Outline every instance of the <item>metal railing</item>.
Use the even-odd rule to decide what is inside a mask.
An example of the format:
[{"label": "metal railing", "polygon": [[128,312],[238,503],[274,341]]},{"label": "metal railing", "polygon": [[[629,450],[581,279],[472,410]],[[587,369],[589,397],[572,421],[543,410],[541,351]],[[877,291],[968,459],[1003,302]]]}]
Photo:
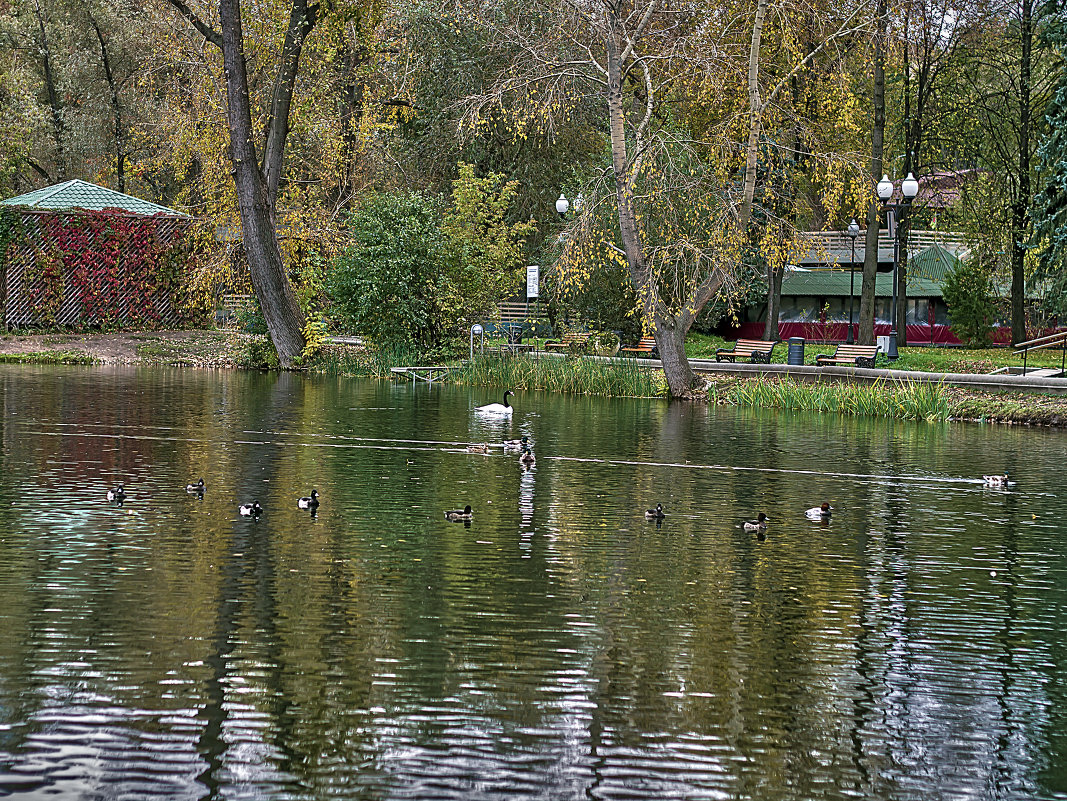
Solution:
[{"label": "metal railing", "polygon": [[[799,238],[810,245],[809,252],[801,257],[802,262],[819,262],[830,261],[836,263],[849,260],[853,241],[844,232],[836,231],[803,232]],[[946,250],[957,258],[966,259],[974,244],[962,233],[924,230],[909,230],[907,240],[907,250],[912,256],[936,245]],[[878,239],[878,248],[879,260],[888,260],[891,256],[893,248],[893,239],[886,231],[880,231]],[[860,237],[856,242],[857,253],[863,252],[864,240]]]},{"label": "metal railing", "polygon": [[1029,350],[1039,350],[1062,345],[1063,353],[1061,360],[1061,374],[1067,365],[1067,331],[1066,331],[1015,344],[1015,355],[1023,354],[1023,376],[1027,371],[1027,359]]}]

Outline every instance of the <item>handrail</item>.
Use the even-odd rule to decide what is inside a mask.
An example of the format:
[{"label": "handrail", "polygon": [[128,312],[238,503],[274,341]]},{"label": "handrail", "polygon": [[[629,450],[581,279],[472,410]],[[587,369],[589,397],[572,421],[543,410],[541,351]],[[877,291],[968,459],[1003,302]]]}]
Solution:
[{"label": "handrail", "polygon": [[1062,345],[1063,347],[1063,356],[1061,359],[1061,375],[1067,366],[1067,331],[1058,333],[1019,343],[1016,346],[1015,355],[1023,353],[1023,374],[1025,377],[1027,370],[1027,363],[1028,353],[1030,349],[1037,350]]},{"label": "handrail", "polygon": [[[1064,331],[1031,340],[1017,343],[1015,345],[1016,353],[1022,352],[1030,346],[1034,346],[1040,343],[1048,343],[1040,346],[1046,347],[1059,342],[1067,338],[1067,331]],[[1035,347],[1032,349],[1039,349]]]}]

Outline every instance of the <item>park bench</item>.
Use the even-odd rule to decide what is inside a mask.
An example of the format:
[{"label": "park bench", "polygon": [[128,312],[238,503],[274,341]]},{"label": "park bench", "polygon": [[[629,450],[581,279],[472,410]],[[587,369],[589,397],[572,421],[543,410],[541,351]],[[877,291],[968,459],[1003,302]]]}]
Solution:
[{"label": "park bench", "polygon": [[627,353],[631,353],[635,356],[645,354],[651,356],[655,355],[657,345],[654,337],[644,337],[634,346],[620,348],[620,352]]},{"label": "park bench", "polygon": [[749,357],[751,362],[769,364],[773,349],[778,342],[746,339],[737,339],[732,349],[720,348],[716,350],[716,362],[728,361],[733,363],[737,357]]},{"label": "park bench", "polygon": [[820,366],[837,364],[871,368],[875,367],[876,358],[879,350],[877,346],[839,344],[832,355],[821,354],[816,356],[816,364]]},{"label": "park bench", "polygon": [[581,350],[587,345],[591,335],[589,332],[569,332],[564,334],[560,340],[546,342],[544,346],[546,350],[552,349],[567,350]]}]

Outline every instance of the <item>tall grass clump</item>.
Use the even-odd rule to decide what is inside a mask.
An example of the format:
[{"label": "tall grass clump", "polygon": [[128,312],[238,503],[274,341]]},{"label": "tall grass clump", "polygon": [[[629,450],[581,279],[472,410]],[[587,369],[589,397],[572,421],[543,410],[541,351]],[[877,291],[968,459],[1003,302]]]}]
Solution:
[{"label": "tall grass clump", "polygon": [[790,380],[778,380],[762,377],[738,384],[724,400],[743,406],[778,408],[799,411],[811,411],[912,420],[941,421],[949,419],[950,413],[949,397],[943,385],[915,382],[892,382],[881,379],[873,383],[801,383]]},{"label": "tall grass clump", "polygon": [[478,386],[494,386],[506,388],[621,397],[660,397],[666,394],[666,383],[660,371],[640,364],[636,359],[606,361],[578,358],[533,358],[525,355],[505,356],[483,355],[466,362],[450,374],[449,380],[457,383]]},{"label": "tall grass clump", "polygon": [[410,366],[436,362],[419,348],[408,343],[384,343],[371,348],[357,350],[346,347],[325,347],[308,366],[314,370],[330,374],[350,376],[383,378],[391,375],[391,367]]}]

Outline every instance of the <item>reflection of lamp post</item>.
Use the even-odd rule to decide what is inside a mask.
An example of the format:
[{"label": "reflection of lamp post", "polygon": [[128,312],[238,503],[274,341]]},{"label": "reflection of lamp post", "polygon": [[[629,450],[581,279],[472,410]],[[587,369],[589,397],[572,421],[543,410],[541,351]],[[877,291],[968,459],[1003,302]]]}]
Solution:
[{"label": "reflection of lamp post", "polygon": [[898,203],[890,203],[894,190],[893,182],[885,174],[877,186],[877,196],[888,212],[887,227],[893,242],[892,299],[891,304],[891,325],[888,358],[895,361],[898,357],[897,346],[897,315],[899,240],[897,236],[898,212],[902,223],[911,202],[918,192],[918,182],[910,171],[901,184],[902,200]]},{"label": "reflection of lamp post", "polygon": [[860,229],[854,217],[848,227],[846,233],[851,239],[850,287],[849,321],[846,344],[854,344],[853,325],[854,295],[855,242],[860,230]]}]

